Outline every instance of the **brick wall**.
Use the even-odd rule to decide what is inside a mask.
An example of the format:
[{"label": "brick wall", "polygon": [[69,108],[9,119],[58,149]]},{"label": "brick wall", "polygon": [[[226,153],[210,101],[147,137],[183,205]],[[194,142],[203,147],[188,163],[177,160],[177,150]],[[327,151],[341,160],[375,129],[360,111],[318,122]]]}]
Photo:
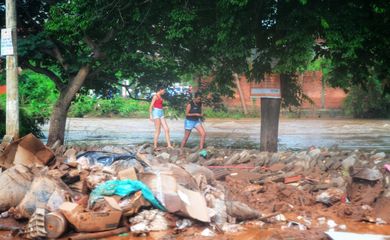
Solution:
[{"label": "brick wall", "polygon": [[[303,74],[299,76],[299,81],[304,92],[314,103],[313,105],[308,102],[304,102],[301,107],[303,109],[311,109],[318,110],[322,109],[322,105],[324,105],[324,109],[341,109],[344,100],[346,96],[346,94],[342,89],[338,88],[332,88],[325,85],[324,91],[323,103],[322,101],[322,71],[310,71]],[[251,96],[251,87],[260,87],[259,83],[248,82],[245,76],[241,75],[240,78],[240,83],[243,94],[244,101],[249,111],[259,111],[260,103],[260,98]],[[241,108],[241,103],[239,94],[237,90],[236,90],[233,98],[224,98],[224,102],[228,108]],[[275,74],[266,77],[276,79],[280,77]]]}]

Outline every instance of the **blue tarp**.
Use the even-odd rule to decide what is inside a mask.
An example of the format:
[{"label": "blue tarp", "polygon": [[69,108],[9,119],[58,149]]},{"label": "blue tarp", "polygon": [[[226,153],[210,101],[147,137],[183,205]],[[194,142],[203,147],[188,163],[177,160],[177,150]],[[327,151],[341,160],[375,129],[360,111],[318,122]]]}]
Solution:
[{"label": "blue tarp", "polygon": [[103,183],[99,185],[94,189],[90,195],[89,202],[90,207],[99,199],[105,196],[109,196],[116,195],[123,197],[130,195],[138,191],[141,191],[144,198],[148,201],[155,207],[161,210],[165,211],[166,209],[161,204],[154,196],[152,192],[143,182],[135,180],[126,179],[124,180],[110,180]]}]

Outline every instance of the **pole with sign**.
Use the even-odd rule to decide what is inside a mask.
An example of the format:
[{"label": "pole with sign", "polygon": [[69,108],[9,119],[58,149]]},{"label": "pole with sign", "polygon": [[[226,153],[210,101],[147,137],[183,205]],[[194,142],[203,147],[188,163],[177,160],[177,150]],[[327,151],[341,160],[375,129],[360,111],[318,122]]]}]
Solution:
[{"label": "pole with sign", "polygon": [[6,55],[6,92],[7,96],[6,111],[6,134],[10,139],[10,137],[15,139],[19,137],[19,111],[18,88],[18,72],[17,53],[16,20],[16,11],[15,0],[6,0],[6,29],[2,29],[1,34],[1,55]]},{"label": "pole with sign", "polygon": [[261,98],[261,115],[260,150],[262,151],[273,152],[277,152],[278,148],[277,148],[279,117],[280,111],[281,97],[280,78],[278,74],[270,74],[266,75],[264,79],[259,85],[251,87],[251,98]]}]

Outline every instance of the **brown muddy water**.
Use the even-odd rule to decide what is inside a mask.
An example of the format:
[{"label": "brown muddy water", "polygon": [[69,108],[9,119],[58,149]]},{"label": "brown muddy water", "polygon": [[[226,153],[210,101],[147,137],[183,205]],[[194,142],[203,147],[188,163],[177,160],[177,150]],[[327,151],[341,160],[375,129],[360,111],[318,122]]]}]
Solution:
[{"label": "brown muddy water", "polygon": [[[330,147],[336,145],[341,149],[356,149],[375,150],[390,152],[390,120],[368,120],[334,119],[281,119],[279,126],[279,150],[284,150],[291,149],[295,150],[306,149],[311,146],[324,147]],[[86,144],[90,145],[94,144],[103,145],[109,144],[120,145],[130,145],[153,141],[153,137],[154,127],[153,123],[146,119],[121,119],[99,118],[71,118],[67,121],[65,138],[66,144]],[[254,119],[230,120],[228,119],[208,119],[204,124],[207,134],[207,144],[210,146],[240,148],[258,148],[260,140],[260,119]],[[183,120],[167,120],[170,128],[171,139],[178,146],[183,136]],[[195,132],[190,138],[189,142],[189,146],[195,146],[198,142],[198,136]],[[44,125],[42,129],[47,137],[48,125]],[[162,144],[164,140],[163,132],[159,137]]]}]

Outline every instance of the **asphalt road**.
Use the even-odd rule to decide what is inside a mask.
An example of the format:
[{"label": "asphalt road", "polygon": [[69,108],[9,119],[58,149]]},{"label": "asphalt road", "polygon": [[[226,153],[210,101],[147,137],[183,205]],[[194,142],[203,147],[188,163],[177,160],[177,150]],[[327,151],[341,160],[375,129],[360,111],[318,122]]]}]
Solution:
[{"label": "asphalt road", "polygon": [[[329,147],[335,145],[342,149],[375,149],[390,152],[390,120],[375,120],[317,119],[281,119],[279,126],[279,150],[293,149],[296,150],[301,149],[305,149],[311,146],[324,147]],[[65,141],[68,144],[94,144],[105,145],[109,144],[120,145],[127,145],[138,144],[146,142],[152,142],[153,138],[154,127],[153,123],[146,119],[139,119],[83,118],[70,118],[67,123]],[[260,139],[260,119],[244,119],[240,120],[222,119],[208,119],[204,124],[207,134],[206,144],[221,147],[244,148],[258,148]],[[183,128],[183,120],[168,120],[172,141],[177,145],[180,143],[184,133]],[[189,142],[189,146],[195,146],[198,141],[198,136],[195,132],[190,138]],[[43,125],[44,134],[47,136],[48,125]],[[160,141],[163,145],[164,138],[163,133],[160,136]]]}]

